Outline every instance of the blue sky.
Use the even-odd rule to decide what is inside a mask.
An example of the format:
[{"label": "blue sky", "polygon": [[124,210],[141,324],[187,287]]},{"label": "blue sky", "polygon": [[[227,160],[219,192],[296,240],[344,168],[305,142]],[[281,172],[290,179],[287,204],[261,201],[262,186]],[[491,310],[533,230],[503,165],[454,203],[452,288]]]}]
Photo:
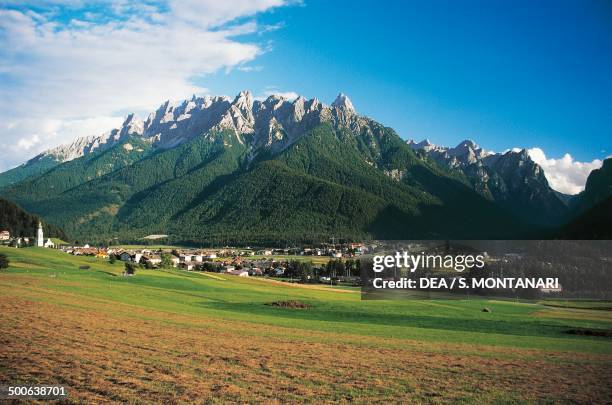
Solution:
[{"label": "blue sky", "polygon": [[579,188],[590,170],[612,153],[612,3],[607,0],[476,1],[472,0],[420,1],[226,0],[93,1],[65,0],[0,1],[0,56],[0,119],[7,124],[0,128],[0,171],[12,167],[44,149],[84,135],[98,134],[116,125],[128,111],[147,112],[166,99],[180,99],[201,93],[233,95],[246,88],[261,96],[274,92],[297,93],[330,103],[339,91],[348,94],[359,112],[394,128],[403,138],[428,139],[438,144],[453,145],[468,137],[488,150],[501,151],[515,147],[533,148],[532,157],[545,168],[549,180],[556,175]]},{"label": "blue sky", "polygon": [[471,138],[489,149],[502,150],[516,146],[525,147],[540,146],[551,156],[560,156],[569,151],[576,159],[589,160],[612,153],[612,3],[604,1],[450,1],[400,2],[360,1],[357,8],[352,1],[325,1],[309,0],[304,7],[282,8],[261,18],[269,23],[284,22],[285,28],[272,34],[274,50],[255,60],[254,65],[263,66],[260,72],[222,74],[201,81],[214,92],[236,93],[241,88],[262,88],[269,85],[330,101],[339,90],[349,95],[359,111],[395,128],[403,137],[428,138],[441,144],[456,144],[464,138]]}]

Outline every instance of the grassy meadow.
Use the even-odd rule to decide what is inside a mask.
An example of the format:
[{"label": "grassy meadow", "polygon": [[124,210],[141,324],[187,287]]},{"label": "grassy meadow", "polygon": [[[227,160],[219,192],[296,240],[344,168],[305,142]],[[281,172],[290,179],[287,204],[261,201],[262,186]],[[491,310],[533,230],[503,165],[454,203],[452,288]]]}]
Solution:
[{"label": "grassy meadow", "polygon": [[[134,277],[122,277],[123,262],[112,264],[100,259],[70,256],[55,250],[34,248],[20,249],[0,247],[10,260],[10,269],[0,271],[0,384],[66,384],[71,402],[247,402],[378,401],[435,403],[452,401],[473,402],[606,402],[612,398],[612,338],[567,334],[572,329],[612,330],[611,303],[512,302],[475,299],[446,301],[361,301],[359,291],[320,285],[304,286],[269,280],[174,270],[138,270]],[[293,299],[313,306],[309,309],[282,308],[266,304]],[[481,312],[487,306],[492,312]]]}]

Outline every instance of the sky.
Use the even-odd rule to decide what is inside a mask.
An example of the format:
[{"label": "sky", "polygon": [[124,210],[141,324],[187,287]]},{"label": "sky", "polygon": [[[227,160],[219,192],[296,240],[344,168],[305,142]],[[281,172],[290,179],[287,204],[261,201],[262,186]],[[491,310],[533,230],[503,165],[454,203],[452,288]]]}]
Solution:
[{"label": "sky", "polygon": [[485,149],[500,152],[517,147],[529,149],[531,157],[542,166],[553,188],[573,195],[582,189],[588,173],[612,153],[612,23],[612,2],[605,0],[542,0],[538,1],[510,0],[347,1],[303,0],[107,0],[0,0],[0,172],[14,167],[50,147],[68,142],[79,136],[98,135],[120,124],[124,116],[133,111],[145,116],[166,100],[181,100],[194,94],[233,95],[247,88],[260,98],[277,92],[293,98],[297,94],[331,103],[339,91],[349,95],[358,112],[395,129],[404,139],[428,139],[436,144],[452,146],[470,138]]}]

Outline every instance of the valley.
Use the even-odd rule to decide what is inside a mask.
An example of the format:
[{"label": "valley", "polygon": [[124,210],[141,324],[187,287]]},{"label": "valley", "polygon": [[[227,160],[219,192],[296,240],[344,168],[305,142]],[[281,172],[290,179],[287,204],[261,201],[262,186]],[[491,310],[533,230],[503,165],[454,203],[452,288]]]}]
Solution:
[{"label": "valley", "polygon": [[[392,397],[401,402],[434,402],[444,400],[476,402],[558,401],[563,402],[602,402],[611,396],[609,384],[612,346],[609,338],[567,334],[572,329],[611,329],[610,311],[583,304],[577,305],[527,301],[517,302],[482,300],[438,301],[360,301],[358,293],[321,286],[314,289],[224,275],[180,271],[138,270],[133,277],[122,277],[123,264],[89,257],[74,257],[52,249],[13,249],[0,247],[0,253],[9,255],[10,269],[0,271],[0,328],[4,350],[0,351],[0,383],[61,384],[67,386],[70,402],[192,401],[196,398],[206,401],[344,401],[373,402]],[[296,300],[310,305],[309,310],[270,306],[270,302]],[[491,307],[492,313],[481,312],[483,306]]]}]

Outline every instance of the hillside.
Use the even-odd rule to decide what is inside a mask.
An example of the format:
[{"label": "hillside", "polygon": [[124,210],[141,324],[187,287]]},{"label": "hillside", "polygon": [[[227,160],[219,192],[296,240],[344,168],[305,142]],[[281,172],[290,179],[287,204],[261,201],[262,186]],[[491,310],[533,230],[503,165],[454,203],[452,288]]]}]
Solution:
[{"label": "hillside", "polygon": [[35,236],[38,228],[39,221],[42,222],[44,233],[46,237],[56,237],[62,239],[67,239],[63,231],[59,228],[46,222],[39,217],[28,213],[15,204],[0,197],[0,230],[8,230],[12,236],[30,237]]},{"label": "hillside", "polygon": [[[249,150],[232,131],[226,130],[193,139],[176,147],[157,152],[98,177],[90,178],[84,168],[95,167],[94,161],[104,161],[125,149],[119,144],[101,153],[83,157],[64,164],[37,179],[4,190],[29,209],[35,210],[63,226],[74,237],[106,240],[116,236],[129,240],[153,233],[170,234],[174,241],[195,243],[212,242],[257,242],[278,243],[284,241],[326,240],[332,236],[350,238],[404,238],[460,236],[467,237],[509,236],[521,229],[507,213],[473,192],[467,185],[420,159],[390,130],[378,126],[375,134],[357,135],[345,129],[337,130],[329,124],[321,124],[280,153],[266,153],[249,160]],[[395,179],[385,173],[397,172]],[[72,166],[79,168],[73,176]]]},{"label": "hillside", "polygon": [[600,202],[605,200],[612,195],[612,157],[604,160],[601,168],[593,170],[589,175],[586,182],[584,191],[577,196],[577,200],[575,206],[575,212],[578,213],[585,211],[594,206]]},{"label": "hillside", "polygon": [[526,222],[544,226],[559,225],[567,213],[570,198],[562,196],[550,187],[541,167],[530,158],[527,150],[512,150],[501,153],[487,152],[470,140],[464,140],[453,148],[435,145],[426,140],[416,143],[409,139],[408,144],[411,148],[454,173],[464,176],[473,189],[484,197],[495,202]]},{"label": "hillside", "polygon": [[61,194],[94,179],[128,166],[147,156],[151,148],[150,143],[138,138],[126,138],[120,143],[106,150],[100,151],[57,165],[39,176],[32,176],[14,185],[9,185],[0,191],[4,195],[23,204],[28,209],[37,210],[36,203],[44,201],[51,196]]},{"label": "hillside", "polygon": [[585,210],[563,227],[559,233],[558,237],[565,239],[601,239],[608,240],[612,239],[612,196],[597,203],[593,206]]},{"label": "hillside", "polygon": [[[27,179],[31,179],[36,177],[63,163],[68,162],[79,157],[103,151],[119,143],[124,142],[137,136],[142,129],[138,128],[143,124],[132,113],[126,117],[120,129],[114,129],[101,135],[78,138],[70,144],[66,145],[61,145],[43,152],[21,165],[15,168],[0,174],[0,188],[12,185]],[[108,172],[108,167],[104,168],[98,165],[103,171]],[[142,143],[142,139],[134,141]],[[111,169],[113,162],[109,162]]]},{"label": "hillside", "polygon": [[49,156],[38,156],[21,165],[0,174],[0,188],[8,186],[17,183],[26,179],[40,175],[60,164],[56,160]]},{"label": "hillside", "polygon": [[568,216],[567,223],[557,232],[556,237],[567,239],[612,239],[612,158],[607,158],[603,163],[601,168],[593,170],[587,179],[585,190],[574,198],[571,212]]}]

